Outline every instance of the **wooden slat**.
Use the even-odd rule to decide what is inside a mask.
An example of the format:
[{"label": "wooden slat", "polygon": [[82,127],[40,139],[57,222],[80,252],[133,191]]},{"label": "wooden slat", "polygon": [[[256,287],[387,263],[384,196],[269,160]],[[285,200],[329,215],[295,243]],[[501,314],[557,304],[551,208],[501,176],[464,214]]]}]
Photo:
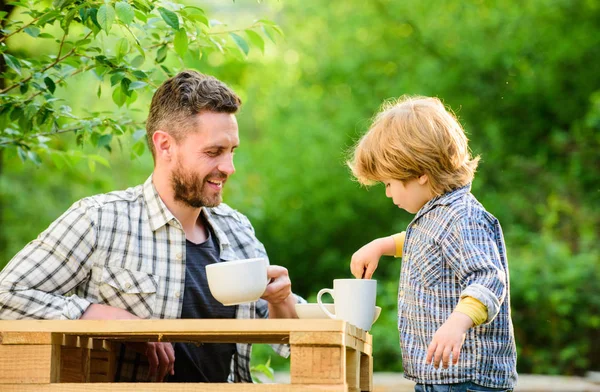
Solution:
[{"label": "wooden slat", "polygon": [[361,391],[373,391],[373,359],[371,355],[361,354],[360,373],[360,387]]},{"label": "wooden slat", "polygon": [[217,332],[224,334],[232,334],[255,335],[270,334],[276,336],[288,334],[293,331],[317,332],[322,331],[344,331],[348,329],[356,331],[362,331],[339,320],[309,320],[291,319],[253,320],[219,319],[202,320],[197,319],[177,320],[121,320],[112,324],[102,320],[0,320],[0,331],[13,332],[52,332],[86,336],[115,336],[133,334],[166,335],[186,334],[193,332],[197,334],[213,334]]},{"label": "wooden slat", "polygon": [[61,351],[60,378],[60,382],[77,383],[89,382],[90,380],[89,376],[90,370],[90,350],[78,347],[63,347]]},{"label": "wooden slat", "polygon": [[350,348],[346,348],[346,380],[348,387],[349,391],[359,391],[361,374],[360,373],[360,352],[354,349]]},{"label": "wooden slat", "polygon": [[292,384],[345,384],[346,380],[345,373],[346,362],[345,347],[300,346],[292,345],[291,349],[290,376]]},{"label": "wooden slat", "polygon": [[[53,382],[57,377],[52,365],[53,360],[56,360],[55,356],[55,349],[53,345],[0,345],[0,384],[19,383],[46,383]],[[0,388],[0,390],[4,390],[3,384]]]},{"label": "wooden slat", "polygon": [[9,345],[39,345],[52,344],[52,334],[47,332],[0,332],[0,344]]},{"label": "wooden slat", "polygon": [[63,384],[6,384],[2,385],[2,392],[117,392],[130,392],[134,391],[155,392],[196,392],[200,391],[207,392],[312,392],[316,391],[333,392],[344,392],[349,391],[345,385],[304,385],[282,384],[241,384],[199,383],[156,384],[152,383],[87,383],[83,384],[73,383],[67,383]]},{"label": "wooden slat", "polygon": [[321,346],[343,346],[352,348],[369,355],[372,355],[372,346],[354,337],[347,334],[342,334],[334,332],[290,332],[289,344],[294,345]]}]

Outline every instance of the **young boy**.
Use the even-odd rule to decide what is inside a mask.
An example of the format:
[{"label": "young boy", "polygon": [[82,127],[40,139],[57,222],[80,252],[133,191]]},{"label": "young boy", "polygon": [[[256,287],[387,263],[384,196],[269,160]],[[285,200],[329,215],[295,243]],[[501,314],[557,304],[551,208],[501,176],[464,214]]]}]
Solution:
[{"label": "young boy", "polygon": [[479,159],[471,157],[465,133],[455,117],[447,111],[438,98],[414,97],[386,105],[376,117],[370,129],[358,142],[349,165],[358,181],[366,186],[380,181],[386,186],[386,194],[398,207],[416,215],[404,233],[376,239],[359,249],[352,257],[351,270],[356,278],[371,278],[382,255],[403,256],[398,299],[398,324],[405,376],[417,383],[415,391],[455,392],[478,391],[511,391],[516,381],[516,352],[512,322],[510,316],[509,275],[503,234],[498,220],[487,211],[469,191]]}]

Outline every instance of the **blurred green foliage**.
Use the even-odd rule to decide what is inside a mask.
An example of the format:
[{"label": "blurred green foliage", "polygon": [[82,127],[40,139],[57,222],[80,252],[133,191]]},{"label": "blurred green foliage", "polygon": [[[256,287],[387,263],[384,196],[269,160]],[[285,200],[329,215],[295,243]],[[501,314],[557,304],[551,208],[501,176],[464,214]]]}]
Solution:
[{"label": "blurred green foliage", "polygon": [[[319,288],[331,286],[334,278],[350,277],[349,260],[354,251],[373,238],[403,230],[412,217],[391,204],[380,185],[366,190],[352,181],[344,163],[349,148],[364,131],[383,100],[407,94],[435,95],[452,107],[467,130],[473,152],[483,157],[473,185],[473,193],[502,223],[507,242],[512,286],[512,311],[518,349],[518,371],[526,373],[580,374],[600,367],[600,251],[597,244],[600,232],[600,75],[596,70],[600,60],[600,2],[596,0],[466,1],[375,1],[368,2],[348,1],[325,7],[317,2],[286,1],[261,4],[258,10],[236,2],[216,12],[240,14],[263,13],[283,28],[286,38],[245,62],[216,55],[203,57],[194,66],[227,82],[241,94],[245,103],[239,118],[242,144],[236,157],[237,172],[229,182],[224,200],[250,217],[273,262],[289,268],[294,291],[313,301]],[[1,233],[8,245],[0,251],[2,265],[74,201],[87,195],[141,183],[153,168],[148,153],[130,162],[127,138],[122,147],[105,154],[113,169],[97,168],[94,174],[80,164],[58,170],[52,162],[22,165],[16,156],[5,154],[1,182],[4,222]],[[385,258],[378,269],[378,304],[385,310],[373,328],[375,371],[401,371],[396,322],[397,281],[400,269],[399,259]],[[260,347],[254,363],[264,363],[269,355],[276,370],[287,364]],[[61,149],[79,149],[70,140],[63,138]],[[68,96],[85,96],[86,91],[70,90]],[[113,108],[108,97],[104,109]],[[148,107],[138,106],[144,115]]]}]

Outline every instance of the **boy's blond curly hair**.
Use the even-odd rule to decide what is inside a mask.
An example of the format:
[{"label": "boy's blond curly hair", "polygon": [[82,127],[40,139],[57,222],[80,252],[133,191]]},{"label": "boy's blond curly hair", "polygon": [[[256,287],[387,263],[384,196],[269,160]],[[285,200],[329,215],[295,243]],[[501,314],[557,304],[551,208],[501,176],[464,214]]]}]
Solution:
[{"label": "boy's blond curly hair", "polygon": [[375,182],[390,179],[405,181],[427,174],[433,194],[439,195],[465,185],[472,181],[480,158],[471,156],[468,145],[468,140],[463,129],[454,115],[436,98],[418,96],[414,97],[405,96],[395,101],[385,103],[373,122],[369,130],[357,143],[348,164],[357,180],[364,185],[371,185]]}]

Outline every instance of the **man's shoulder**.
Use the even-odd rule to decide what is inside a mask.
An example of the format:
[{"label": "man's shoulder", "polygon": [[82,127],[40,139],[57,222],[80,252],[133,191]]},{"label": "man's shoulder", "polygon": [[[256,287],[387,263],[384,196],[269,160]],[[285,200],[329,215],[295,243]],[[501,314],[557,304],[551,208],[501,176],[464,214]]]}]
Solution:
[{"label": "man's shoulder", "polygon": [[94,210],[101,211],[105,209],[112,209],[110,210],[124,208],[128,205],[139,203],[143,203],[143,188],[142,184],[137,186],[128,188],[124,190],[119,190],[106,193],[89,196],[82,199],[73,204],[72,208],[80,209],[85,211]]}]

